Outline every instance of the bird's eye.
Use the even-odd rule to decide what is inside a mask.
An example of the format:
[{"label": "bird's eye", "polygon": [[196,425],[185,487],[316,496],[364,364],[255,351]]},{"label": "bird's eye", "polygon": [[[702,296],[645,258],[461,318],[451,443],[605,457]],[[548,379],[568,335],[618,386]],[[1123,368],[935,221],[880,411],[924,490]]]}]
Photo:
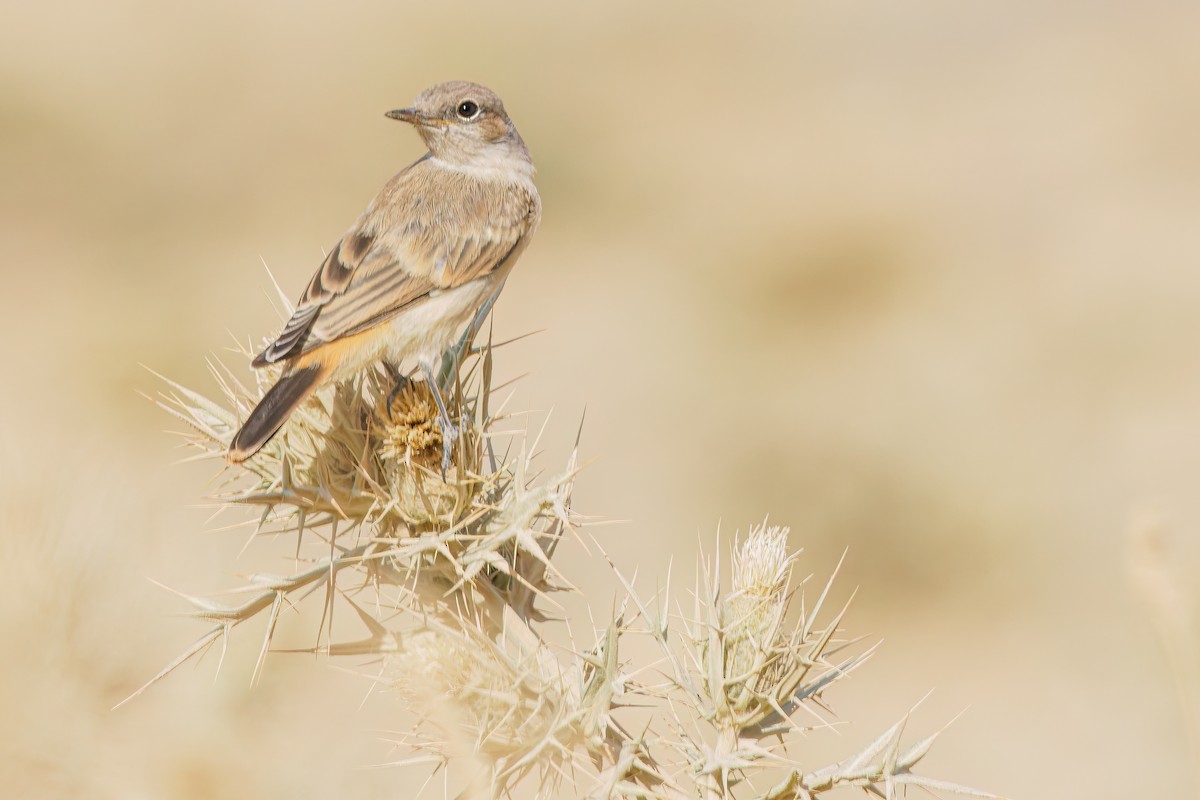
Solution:
[{"label": "bird's eye", "polygon": [[477,103],[468,100],[460,103],[457,107],[456,112],[459,117],[464,120],[469,120],[478,115],[480,109]]}]

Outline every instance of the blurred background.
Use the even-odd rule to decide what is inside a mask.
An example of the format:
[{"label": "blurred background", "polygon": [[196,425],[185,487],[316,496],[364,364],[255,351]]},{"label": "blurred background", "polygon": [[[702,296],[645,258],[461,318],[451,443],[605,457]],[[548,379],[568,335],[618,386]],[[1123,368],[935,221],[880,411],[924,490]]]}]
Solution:
[{"label": "blurred background", "polygon": [[[813,737],[814,759],[851,753],[927,694],[910,728],[921,736],[958,715],[923,771],[1017,798],[1184,796],[1195,774],[1186,727],[1194,584],[1200,572],[1200,226],[1200,5],[1180,2],[869,2],[510,3],[56,2],[9,4],[0,36],[0,235],[4,256],[0,544],[1,770],[14,797],[412,797],[411,772],[362,768],[400,756],[379,741],[396,711],[358,672],[302,656],[271,659],[261,687],[247,687],[259,632],[246,630],[216,681],[213,655],[116,712],[108,710],[198,635],[200,626],[170,616],[184,605],[147,579],[202,594],[285,556],[207,521],[213,465],[180,465],[173,421],[140,396],[160,387],[140,363],[214,394],[205,359],[278,328],[265,263],[292,297],[386,178],[423,152],[413,131],[382,117],[440,79],[473,78],[500,92],[537,160],[545,221],[496,308],[497,339],[542,330],[500,353],[500,378],[521,376],[509,407],[550,415],[542,464],[562,464],[586,405],[578,511],[624,523],[597,530],[611,556],[651,585],[671,564],[689,580],[698,549],[770,515],[806,553],[800,570],[824,578],[846,550],[839,598],[858,588],[847,630],[886,639],[877,657],[827,697],[847,726]],[[606,614],[615,588],[601,563],[565,547],[563,567]]]}]

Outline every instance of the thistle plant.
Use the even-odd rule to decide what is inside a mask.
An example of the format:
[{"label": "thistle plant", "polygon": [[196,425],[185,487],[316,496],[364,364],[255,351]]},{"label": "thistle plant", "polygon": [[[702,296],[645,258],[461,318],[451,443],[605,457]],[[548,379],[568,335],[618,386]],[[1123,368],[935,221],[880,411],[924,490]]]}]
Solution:
[{"label": "thistle plant", "polygon": [[[380,368],[317,394],[255,458],[236,467],[224,466],[223,453],[239,422],[270,384],[271,374],[248,386],[219,361],[209,365],[222,395],[218,401],[169,381],[157,403],[186,426],[185,441],[202,458],[221,462],[220,505],[256,509],[258,534],[295,536],[295,574],[250,574],[236,603],[189,596],[191,615],[209,627],[146,685],[225,638],[246,620],[265,619],[265,633],[251,681],[259,682],[282,609],[323,599],[320,631],[308,652],[373,660],[375,681],[391,689],[412,710],[417,722],[394,740],[410,753],[396,761],[410,770],[431,763],[456,775],[463,797],[561,796],[605,798],[811,798],[850,785],[887,798],[906,786],[992,797],[914,773],[937,734],[903,744],[907,715],[851,757],[812,769],[803,755],[804,735],[830,727],[826,692],[866,662],[874,648],[843,635],[844,608],[828,614],[832,577],[809,603],[805,582],[792,579],[799,553],[787,543],[788,529],[763,523],[733,542],[730,574],[722,568],[721,549],[701,564],[686,612],[668,576],[659,590],[644,597],[624,566],[608,562],[623,599],[583,644],[556,645],[555,593],[572,590],[552,561],[559,544],[572,540],[599,558],[603,548],[570,507],[579,445],[562,466],[534,479],[536,442],[507,427],[515,417],[493,401],[491,345],[472,349],[466,334],[445,363],[438,383],[462,431],[445,474],[441,469],[442,440],[431,390],[421,381],[397,385],[390,371]],[[661,655],[649,664],[626,663],[620,656],[624,643],[645,638]],[[338,607],[352,611],[360,632],[333,634],[332,619]]]}]

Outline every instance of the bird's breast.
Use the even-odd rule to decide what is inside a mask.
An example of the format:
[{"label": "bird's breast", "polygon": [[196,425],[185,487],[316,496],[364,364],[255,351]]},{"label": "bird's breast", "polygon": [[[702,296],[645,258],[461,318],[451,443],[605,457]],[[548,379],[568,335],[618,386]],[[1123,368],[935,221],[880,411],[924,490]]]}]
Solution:
[{"label": "bird's breast", "polygon": [[395,365],[408,360],[429,361],[438,358],[454,341],[464,327],[495,288],[497,283],[489,276],[452,289],[430,291],[427,298],[400,313],[385,325],[386,330],[381,334],[382,356]]}]

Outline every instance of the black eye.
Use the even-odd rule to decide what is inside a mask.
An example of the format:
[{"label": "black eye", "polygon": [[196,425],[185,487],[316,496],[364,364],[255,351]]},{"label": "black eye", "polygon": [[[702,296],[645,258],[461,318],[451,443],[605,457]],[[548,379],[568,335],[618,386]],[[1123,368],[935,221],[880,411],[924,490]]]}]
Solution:
[{"label": "black eye", "polygon": [[469,100],[460,103],[457,107],[456,112],[459,117],[464,120],[468,120],[476,116],[479,112],[479,107],[477,103]]}]

